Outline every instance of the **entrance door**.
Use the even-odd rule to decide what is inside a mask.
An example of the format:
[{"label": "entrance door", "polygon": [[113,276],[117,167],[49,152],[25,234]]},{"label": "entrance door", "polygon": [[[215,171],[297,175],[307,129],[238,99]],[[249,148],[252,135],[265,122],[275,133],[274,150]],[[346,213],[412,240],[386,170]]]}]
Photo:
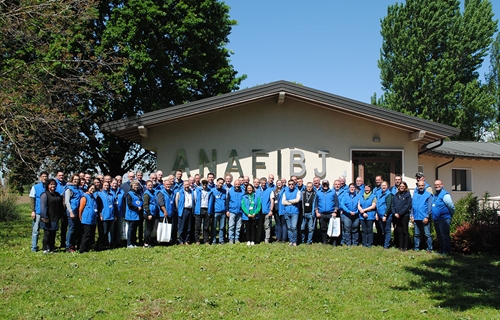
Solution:
[{"label": "entrance door", "polygon": [[375,178],[378,174],[382,176],[383,180],[388,181],[390,186],[394,185],[394,178],[396,174],[402,174],[402,151],[352,151],[353,171],[353,177],[352,181],[355,181],[356,177],[359,176],[363,177],[365,183],[370,182],[374,187],[375,183]]}]

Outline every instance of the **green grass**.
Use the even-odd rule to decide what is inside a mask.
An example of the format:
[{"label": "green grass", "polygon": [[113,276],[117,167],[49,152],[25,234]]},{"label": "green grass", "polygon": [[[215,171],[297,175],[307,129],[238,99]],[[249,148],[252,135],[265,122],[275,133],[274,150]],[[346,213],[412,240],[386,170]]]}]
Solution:
[{"label": "green grass", "polygon": [[53,318],[98,319],[149,319],[153,318],[198,319],[236,318],[243,319],[403,319],[500,319],[500,256],[456,256],[444,257],[423,252],[402,252],[391,250],[324,246],[320,245],[292,247],[278,244],[260,245],[249,248],[245,245],[156,247],[152,249],[120,249],[102,252],[92,252],[83,255],[61,253],[50,255],[30,252],[30,228],[29,209],[25,205],[22,221],[0,225],[0,318],[11,319]]}]

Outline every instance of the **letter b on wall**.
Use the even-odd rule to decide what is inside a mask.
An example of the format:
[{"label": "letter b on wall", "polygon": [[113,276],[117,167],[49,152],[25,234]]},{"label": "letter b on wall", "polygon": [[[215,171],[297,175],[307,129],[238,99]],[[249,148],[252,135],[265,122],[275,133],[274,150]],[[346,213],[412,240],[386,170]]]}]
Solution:
[{"label": "letter b on wall", "polygon": [[[290,176],[296,175],[294,176],[302,177],[306,175],[305,158],[305,156],[303,152],[299,150],[290,150]],[[300,171],[296,171],[296,169],[300,169]]]}]

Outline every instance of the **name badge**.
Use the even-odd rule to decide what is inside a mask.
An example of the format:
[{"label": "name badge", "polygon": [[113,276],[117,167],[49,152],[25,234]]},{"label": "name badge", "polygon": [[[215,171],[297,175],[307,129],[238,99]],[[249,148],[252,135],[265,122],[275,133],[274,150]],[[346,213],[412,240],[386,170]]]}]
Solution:
[{"label": "name badge", "polygon": [[277,204],[278,202],[278,200],[275,200],[274,203]]},{"label": "name badge", "polygon": [[309,203],[305,203],[305,206],[309,207],[311,205]]},{"label": "name badge", "polygon": [[251,206],[250,205],[249,210],[253,210],[253,206]]},{"label": "name badge", "polygon": [[217,194],[216,198],[220,198],[222,196],[218,195]]},{"label": "name badge", "polygon": [[112,210],[113,206],[112,203],[111,205],[110,203],[109,208],[111,208]]}]

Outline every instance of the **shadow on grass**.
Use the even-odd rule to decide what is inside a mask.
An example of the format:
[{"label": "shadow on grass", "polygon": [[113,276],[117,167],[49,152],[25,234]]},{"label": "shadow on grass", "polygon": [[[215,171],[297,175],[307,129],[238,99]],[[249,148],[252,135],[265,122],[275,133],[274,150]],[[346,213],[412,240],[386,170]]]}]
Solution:
[{"label": "shadow on grass", "polygon": [[500,309],[500,256],[469,256],[456,255],[449,257],[440,257],[431,259],[424,262],[419,266],[407,267],[406,270],[412,273],[419,277],[419,280],[411,281],[408,285],[408,287],[398,288],[398,290],[412,290],[419,289],[428,293],[430,297],[436,301],[436,307],[447,308],[457,311],[463,311],[477,307],[487,307],[496,309]]}]

